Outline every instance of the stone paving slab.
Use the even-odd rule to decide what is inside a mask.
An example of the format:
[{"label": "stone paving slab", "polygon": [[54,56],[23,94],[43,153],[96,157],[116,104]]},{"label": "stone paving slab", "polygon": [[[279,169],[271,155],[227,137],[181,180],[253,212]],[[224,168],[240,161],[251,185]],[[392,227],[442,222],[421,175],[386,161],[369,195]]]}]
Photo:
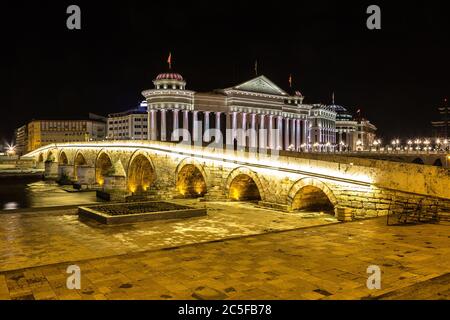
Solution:
[{"label": "stone paving slab", "polygon": [[252,204],[227,202],[207,203],[202,203],[195,200],[182,200],[178,202],[198,208],[208,207],[208,217],[174,221],[159,221],[113,226],[106,226],[93,221],[80,222],[75,214],[76,210],[62,210],[59,215],[55,210],[30,214],[0,214],[0,271],[4,271],[57,263],[117,255],[133,252],[164,248],[258,234],[274,231],[279,231],[332,223],[334,218],[326,214],[315,218],[302,218],[303,214],[291,214],[258,208]]},{"label": "stone paving slab", "polygon": [[[259,235],[224,241],[196,244],[168,250],[160,250],[135,252],[109,257],[70,262],[0,273],[0,289],[3,278],[7,285],[10,299],[227,299],[386,299],[390,298],[413,299],[438,299],[447,298],[450,291],[450,266],[447,261],[450,254],[450,225],[386,226],[384,218],[344,224],[335,224],[319,227]],[[67,266],[74,263],[78,264],[82,271],[82,290],[71,291],[65,288]],[[366,286],[368,265],[379,265],[382,272],[382,290],[369,290]]]}]

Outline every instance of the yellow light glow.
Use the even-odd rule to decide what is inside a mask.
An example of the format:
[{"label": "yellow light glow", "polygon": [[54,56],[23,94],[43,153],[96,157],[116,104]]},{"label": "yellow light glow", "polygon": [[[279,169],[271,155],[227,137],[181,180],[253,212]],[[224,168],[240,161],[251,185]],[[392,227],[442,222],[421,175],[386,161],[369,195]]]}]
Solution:
[{"label": "yellow light glow", "polygon": [[[109,141],[105,142],[97,142],[71,143],[45,146],[30,153],[25,157],[36,157],[42,152],[59,148],[78,150],[103,149],[107,152],[120,151],[129,151],[138,148],[146,149],[153,154],[167,156],[176,160],[188,156],[207,165],[221,166],[229,168],[234,168],[238,165],[250,167],[254,172],[279,176],[282,169],[284,175],[294,179],[298,179],[306,175],[321,175],[323,179],[333,180],[336,178],[352,181],[363,183],[372,183],[373,179],[370,175],[362,174],[357,168],[348,170],[347,169],[341,170],[338,165],[332,168],[326,160],[317,162],[313,164],[307,159],[286,157],[284,156],[246,153],[232,150],[224,150],[221,148],[205,148],[200,146],[182,145],[176,145],[164,142],[148,141]],[[186,194],[186,188],[183,192]]]}]

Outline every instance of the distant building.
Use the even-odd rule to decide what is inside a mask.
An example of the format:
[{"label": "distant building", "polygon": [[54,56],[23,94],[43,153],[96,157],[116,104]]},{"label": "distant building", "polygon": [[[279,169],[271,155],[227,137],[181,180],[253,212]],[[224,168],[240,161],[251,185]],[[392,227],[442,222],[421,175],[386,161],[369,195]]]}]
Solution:
[{"label": "distant building", "polygon": [[322,105],[313,105],[310,114],[311,127],[310,130],[310,142],[312,145],[314,151],[329,151],[333,150],[336,143],[336,113],[333,109],[328,106]]},{"label": "distant building", "polygon": [[124,112],[111,114],[108,115],[107,134],[107,139],[112,140],[148,140],[148,120],[147,103],[143,102],[138,108],[129,110]]},{"label": "distant building", "polygon": [[336,139],[337,149],[340,151],[366,151],[371,149],[376,138],[377,127],[361,116],[359,110],[356,116],[353,116],[345,107],[333,104],[329,107],[336,112]]},{"label": "distant building", "polygon": [[[30,152],[45,145],[56,143],[81,142],[96,141],[104,140],[106,136],[106,125],[105,121],[102,121],[102,118],[97,116],[97,120],[92,119],[84,120],[33,120],[27,124],[26,129],[27,133],[26,134],[27,147],[26,152]],[[15,131],[19,132],[22,127]]]},{"label": "distant building", "polygon": [[438,111],[441,117],[441,121],[433,121],[432,123],[433,133],[433,137],[436,138],[448,139],[450,133],[449,129],[450,119],[450,108],[447,103],[447,99],[444,99],[444,104],[443,106],[438,108]]},{"label": "distant building", "polygon": [[290,90],[286,91],[282,89],[263,75],[258,76],[243,83],[222,89],[217,89],[210,92],[198,92],[186,90],[186,81],[180,74],[171,72],[159,74],[153,82],[154,88],[146,90],[142,93],[148,104],[148,140],[157,141],[180,141],[195,143],[208,143],[213,134],[214,143],[232,145],[236,148],[289,150],[294,151],[327,150],[334,151],[335,129],[334,122],[335,112],[326,106],[305,104],[303,95],[292,87],[292,78],[290,78]]},{"label": "distant building", "polygon": [[15,140],[16,154],[20,156],[21,156],[27,153],[28,149],[28,132],[27,125],[25,125],[20,127],[15,130]]}]

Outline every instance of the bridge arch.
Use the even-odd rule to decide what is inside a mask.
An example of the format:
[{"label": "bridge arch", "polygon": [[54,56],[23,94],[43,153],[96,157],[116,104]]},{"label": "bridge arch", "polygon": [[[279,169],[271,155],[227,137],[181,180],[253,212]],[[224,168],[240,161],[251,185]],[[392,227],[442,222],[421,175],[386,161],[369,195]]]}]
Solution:
[{"label": "bridge arch", "polygon": [[109,173],[107,172],[113,169],[113,164],[112,159],[109,154],[105,151],[101,150],[98,155],[95,162],[95,180],[97,184],[102,185],[104,184],[104,177]]},{"label": "bridge arch", "polygon": [[59,160],[58,162],[62,165],[68,165],[69,163],[68,157],[67,156],[65,152],[63,151],[61,151],[58,158]]},{"label": "bridge arch", "polygon": [[423,159],[419,157],[415,158],[412,162],[412,163],[417,164],[423,165],[425,164]]},{"label": "bridge arch", "polygon": [[433,164],[433,166],[442,167],[443,165],[441,158],[439,158],[435,160]]},{"label": "bridge arch", "polygon": [[86,158],[82,152],[78,150],[74,158],[74,165],[76,166],[87,165],[87,163]]},{"label": "bridge arch", "polygon": [[56,151],[48,151],[46,158],[46,161],[49,162],[55,162],[57,159],[55,155]]},{"label": "bridge arch", "polygon": [[208,187],[207,185],[208,177],[203,165],[202,165],[197,161],[191,158],[184,158],[178,165],[176,169],[176,189],[182,196],[194,198],[203,196],[207,193]]},{"label": "bridge arch", "polygon": [[147,153],[137,150],[139,151],[134,152],[130,158],[127,168],[127,190],[133,193],[139,192],[137,193],[146,192],[150,188],[156,179],[156,173],[154,165],[152,160]]},{"label": "bridge arch", "polygon": [[248,168],[244,167],[238,167],[232,171],[229,175],[227,179],[226,186],[226,193],[229,198],[236,201],[246,201],[250,200],[254,201],[259,200],[265,200],[265,195],[263,186],[257,174],[253,171]]},{"label": "bridge arch", "polygon": [[289,211],[304,210],[312,210],[331,211],[337,203],[337,200],[331,189],[323,182],[317,179],[311,178],[304,178],[294,183],[288,194],[287,204]]},{"label": "bridge arch", "polygon": [[41,153],[39,153],[38,157],[37,162],[40,163],[44,162],[44,155],[41,151]]},{"label": "bridge arch", "polygon": [[81,166],[83,166],[87,165],[87,162],[85,157],[81,151],[79,150],[78,150],[75,155],[74,160],[74,179],[77,180],[78,178],[78,168]]}]

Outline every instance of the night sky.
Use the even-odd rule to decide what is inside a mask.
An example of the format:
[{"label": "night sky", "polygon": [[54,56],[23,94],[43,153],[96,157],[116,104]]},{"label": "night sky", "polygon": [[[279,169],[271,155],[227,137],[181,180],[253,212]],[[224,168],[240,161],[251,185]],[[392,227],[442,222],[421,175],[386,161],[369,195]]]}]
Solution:
[{"label": "night sky", "polygon": [[[392,1],[384,3],[357,1],[271,1],[169,1],[16,1],[1,4],[1,98],[0,139],[12,140],[14,129],[34,118],[84,118],[90,112],[105,115],[135,107],[142,100],[141,91],[153,87],[152,81],[158,73],[166,71],[168,51],[172,52],[174,69],[186,78],[188,90],[207,91],[237,84],[254,77],[254,61],[258,60],[259,71],[284,89],[288,88],[288,75],[293,74],[294,86],[306,96],[305,103],[330,103],[333,90],[337,103],[354,110],[358,109],[379,128],[379,135],[386,138],[424,135],[430,133],[430,121],[438,117],[436,108],[450,92],[450,52],[449,41],[450,21],[445,1]],[[66,27],[66,7],[71,4],[80,5],[82,12],[82,31],[69,31]],[[382,11],[382,31],[371,31],[366,28],[366,10],[369,4],[379,4]]]}]

